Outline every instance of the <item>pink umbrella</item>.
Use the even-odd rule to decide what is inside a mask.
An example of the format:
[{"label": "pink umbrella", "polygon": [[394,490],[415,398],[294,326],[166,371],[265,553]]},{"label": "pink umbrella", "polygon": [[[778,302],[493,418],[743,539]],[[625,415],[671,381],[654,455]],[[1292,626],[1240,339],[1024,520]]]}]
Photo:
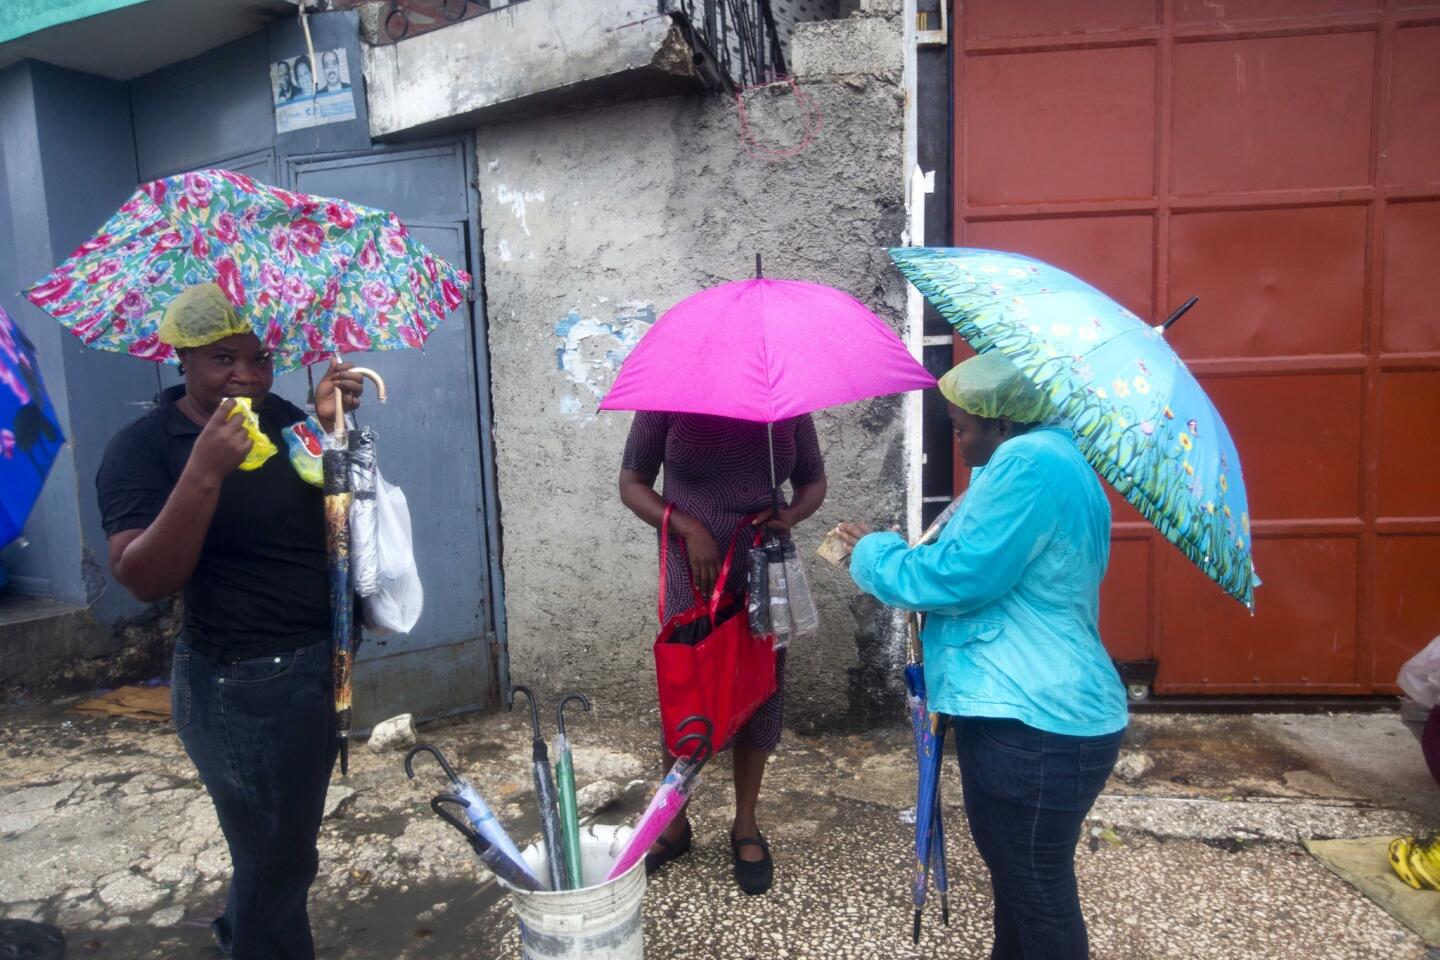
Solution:
[{"label": "pink umbrella", "polygon": [[[758,254],[755,279],[722,284],[694,294],[666,312],[625,360],[618,378],[599,406],[603,410],[642,410],[712,415],[771,424],[827,407],[893,393],[935,387],[936,379],[917,362],[887,324],[852,296],[824,285],[800,281],[763,279]],[[771,464],[774,511],[779,513],[779,490],[774,477],[772,430]]]},{"label": "pink umbrella", "polygon": [[625,361],[616,382],[601,403],[601,410],[644,410],[715,415],[770,424],[830,406],[893,393],[933,387],[937,382],[912,356],[888,325],[852,296],[830,287],[808,282],[759,278],[722,284],[689,297],[665,313]]}]

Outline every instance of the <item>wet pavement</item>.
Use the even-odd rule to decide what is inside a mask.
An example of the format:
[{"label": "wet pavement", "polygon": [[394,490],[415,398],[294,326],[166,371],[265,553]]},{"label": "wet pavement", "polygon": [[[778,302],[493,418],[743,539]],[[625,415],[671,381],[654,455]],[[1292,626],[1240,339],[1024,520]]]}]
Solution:
[{"label": "wet pavement", "polygon": [[[1076,861],[1095,958],[1440,958],[1434,951],[1310,857],[1298,840],[1411,832],[1440,822],[1440,793],[1428,779],[1415,741],[1393,713],[1328,716],[1137,715],[1128,736],[1121,769],[1097,804]],[[957,772],[948,763],[944,787],[951,860],[951,925],[942,928],[937,905],[927,910],[920,946],[910,944],[909,875],[914,769],[908,730],[898,727],[863,735],[788,735],[771,763],[760,816],[776,860],[777,884],[765,897],[745,898],[733,884],[727,837],[731,812],[728,760],[719,757],[707,770],[694,806],[696,849],[652,879],[645,903],[647,955],[664,959],[986,957],[990,912],[987,874],[964,830]],[[0,909],[7,917],[55,924],[65,932],[70,958],[214,958],[207,926],[223,899],[227,855],[207,799],[173,734],[161,723],[68,715],[58,706],[0,713]],[[358,747],[348,779],[335,778],[321,841],[321,873],[311,900],[319,956],[323,958],[517,958],[518,933],[506,897],[455,834],[428,812],[427,799],[444,784],[438,768],[419,758],[416,782],[406,781],[400,753],[377,755]],[[426,725],[420,734],[445,750],[519,837],[532,833],[528,724],[510,715],[488,715]],[[575,723],[577,783],[619,799],[594,815],[601,822],[626,822],[644,805],[656,767],[654,717],[598,708]]]}]

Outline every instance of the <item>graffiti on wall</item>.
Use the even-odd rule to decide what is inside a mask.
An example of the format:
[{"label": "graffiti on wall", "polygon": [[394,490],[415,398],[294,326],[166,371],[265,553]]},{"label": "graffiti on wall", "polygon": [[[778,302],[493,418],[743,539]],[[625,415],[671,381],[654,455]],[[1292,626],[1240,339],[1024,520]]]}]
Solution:
[{"label": "graffiti on wall", "polygon": [[[572,309],[554,327],[557,369],[566,377],[569,387],[560,402],[561,413],[572,418],[585,419],[593,417],[598,401],[613,383],[624,360],[656,319],[654,303],[634,301],[614,305],[607,320],[595,315],[584,315],[578,308]],[[592,307],[605,305],[604,298]]]}]

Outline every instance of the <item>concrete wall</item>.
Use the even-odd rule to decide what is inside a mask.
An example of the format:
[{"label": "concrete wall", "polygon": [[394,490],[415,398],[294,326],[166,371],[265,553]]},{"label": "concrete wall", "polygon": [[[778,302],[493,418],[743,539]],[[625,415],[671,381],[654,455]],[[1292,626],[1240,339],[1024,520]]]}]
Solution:
[{"label": "concrete wall", "polygon": [[[794,41],[802,89],[821,109],[824,123],[807,148],[792,158],[773,161],[751,157],[742,144],[733,99],[696,94],[482,128],[477,134],[512,674],[515,680],[606,695],[609,703],[653,708],[652,640],[655,630],[656,538],[617,501],[616,482],[630,415],[594,413],[624,354],[658,314],[703,286],[752,275],[755,252],[765,255],[766,275],[819,281],[851,292],[899,329],[905,306],[905,288],[884,254],[903,230],[901,41],[898,20],[861,18],[798,27]],[[817,560],[810,565],[822,603],[823,633],[791,647],[787,721],[803,728],[893,715],[893,698],[885,688],[900,652],[895,636],[877,636],[874,604],[857,598],[847,575]],[[904,516],[903,448],[899,402],[884,399],[824,412],[817,419],[831,487],[826,507],[797,533],[803,553],[810,555],[825,530],[843,518],[890,524]],[[777,146],[798,141],[803,130],[787,87],[751,99],[750,124],[761,143]]]}]

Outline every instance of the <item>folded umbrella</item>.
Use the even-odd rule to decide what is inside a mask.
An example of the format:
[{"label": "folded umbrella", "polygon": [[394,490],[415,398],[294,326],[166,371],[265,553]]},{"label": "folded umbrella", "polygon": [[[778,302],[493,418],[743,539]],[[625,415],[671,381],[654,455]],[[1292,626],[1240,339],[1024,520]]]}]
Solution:
[{"label": "folded umbrella", "polygon": [[916,855],[912,895],[914,908],[912,942],[919,942],[922,911],[926,900],[929,877],[932,865],[936,868],[936,890],[942,895],[942,921],[948,926],[948,875],[944,865],[944,845],[939,785],[945,737],[945,727],[939,714],[929,713],[926,704],[923,664],[911,662],[904,670],[908,706],[915,738],[919,771],[916,812]]},{"label": "folded umbrella", "polygon": [[542,889],[535,877],[521,861],[514,860],[492,845],[488,839],[476,829],[466,816],[458,816],[447,810],[447,806],[458,806],[468,815],[472,804],[463,797],[449,794],[442,794],[432,798],[431,809],[464,836],[481,861],[494,873],[509,884],[522,890],[533,892]]},{"label": "folded umbrella", "polygon": [[[517,846],[468,779],[459,775],[438,748],[430,744],[420,742],[407,753],[404,763],[407,777],[414,780],[413,760],[420,753],[428,753],[438,762],[455,790],[454,796],[470,825],[470,830],[461,829],[478,853],[482,853],[472,838],[482,839],[487,849],[493,849],[495,854],[481,854],[483,860],[500,875],[519,873],[525,875],[525,882],[510,881],[515,885],[530,890],[544,889],[542,882],[527,865]],[[510,863],[502,865],[498,862],[502,858]],[[436,809],[446,820],[450,817]]]},{"label": "folded umbrella", "polygon": [[906,247],[889,251],[898,268],[977,351],[999,350],[1050,397],[1060,424],[1068,428],[1092,466],[1202,572],[1253,611],[1254,589],[1260,582],[1254,570],[1249,511],[1238,452],[1219,412],[1164,337],[1164,330],[1193,304],[1193,299],[1163,323],[1153,327],[1101,292],[1054,266],[1016,254],[979,249]]},{"label": "folded umbrella", "polygon": [[[929,713],[924,678],[920,614],[907,610],[906,619],[908,632],[907,655],[908,662],[902,673],[906,691],[907,714],[910,718],[916,745],[918,770],[915,849],[916,855],[912,892],[914,911],[912,942],[919,943],[922,910],[926,901],[929,875],[933,869],[936,890],[941,897],[943,925],[949,925],[948,879],[942,811],[940,797],[940,776],[944,751],[945,727],[941,715]],[[956,498],[931,523],[913,546],[923,545],[934,539],[958,510],[962,498]]]},{"label": "folded umbrella", "polygon": [[38,360],[30,341],[4,310],[0,307],[0,548],[19,538],[51,467],[65,441],[57,424],[58,420],[41,378]]},{"label": "folded umbrella", "polygon": [[566,704],[572,700],[580,702],[585,712],[592,710],[590,699],[582,693],[574,693],[563,697],[556,707],[557,732],[554,743],[556,786],[564,854],[570,890],[584,887],[582,853],[580,843],[578,810],[571,747],[566,734],[563,710]]},{"label": "folded umbrella", "polygon": [[540,725],[538,703],[531,689],[522,685],[513,685],[511,709],[514,708],[513,695],[523,693],[529,703],[532,727],[532,771],[543,841],[546,850],[549,871],[550,889],[558,891],[569,889],[568,873],[560,827],[555,784],[553,778],[547,748]]},{"label": "folded umbrella", "polygon": [[[699,772],[714,753],[712,741],[713,726],[707,718],[692,715],[677,726],[680,731],[698,722],[707,732],[685,735],[675,745],[676,759],[638,820],[632,837],[604,879],[608,881],[621,876],[640,860],[685,806],[693,792]],[[686,747],[694,743],[694,750],[686,753]]]}]

